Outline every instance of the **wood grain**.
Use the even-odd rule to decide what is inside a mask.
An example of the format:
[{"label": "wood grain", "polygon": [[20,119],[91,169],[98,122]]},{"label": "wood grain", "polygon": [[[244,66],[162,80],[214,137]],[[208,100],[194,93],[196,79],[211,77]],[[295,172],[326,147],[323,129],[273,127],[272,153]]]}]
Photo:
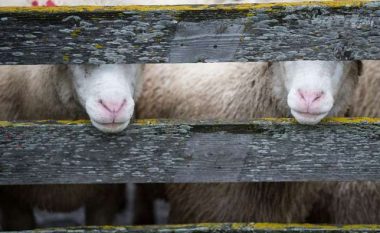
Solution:
[{"label": "wood grain", "polygon": [[317,181],[380,180],[380,120],[369,119],[359,120],[346,119],[342,121],[332,121],[314,126],[299,125],[290,120],[258,120],[250,122],[185,122],[158,120],[132,124],[124,132],[114,135],[103,134],[87,123],[53,122],[36,122],[16,123],[4,122],[0,124],[0,184],[62,184],[85,183],[164,182],[171,183],[194,182],[231,182],[254,181]]},{"label": "wood grain", "polygon": [[[283,224],[261,223],[224,223],[220,224],[204,224],[182,225],[150,226],[137,226],[115,227],[110,226],[100,227],[81,227],[67,228],[45,229],[39,229],[35,231],[41,233],[74,232],[96,232],[113,233],[117,232],[122,233],[160,233],[164,232],[177,233],[184,233],[182,232],[191,233],[278,233],[282,232],[297,233],[303,232],[308,233],[375,233],[380,232],[380,226],[376,225],[349,225],[339,226],[323,225],[301,224]],[[33,232],[32,230],[27,232]]]},{"label": "wood grain", "polygon": [[170,63],[230,61],[270,61],[303,59],[310,60],[349,60],[380,59],[380,41],[379,37],[380,13],[380,1],[343,0],[343,1],[280,3],[259,3],[223,5],[171,6],[63,7],[45,8],[0,8],[0,64],[26,64],[137,63]]}]

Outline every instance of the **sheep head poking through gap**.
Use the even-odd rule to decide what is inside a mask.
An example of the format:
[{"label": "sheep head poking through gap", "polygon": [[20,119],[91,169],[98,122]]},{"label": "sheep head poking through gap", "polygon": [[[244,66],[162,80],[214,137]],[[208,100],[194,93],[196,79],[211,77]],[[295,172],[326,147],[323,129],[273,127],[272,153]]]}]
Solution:
[{"label": "sheep head poking through gap", "polygon": [[316,124],[322,120],[325,116],[333,116],[337,114],[346,107],[348,106],[350,99],[357,82],[357,78],[360,74],[361,66],[361,62],[347,61],[291,61],[287,62],[276,62],[270,65],[273,73],[274,91],[275,95],[280,98],[285,98],[292,114],[299,123],[306,124]]},{"label": "sheep head poking through gap", "polygon": [[80,103],[85,109],[93,125],[103,132],[110,133],[116,133],[125,129],[128,125],[133,115],[135,103],[134,100],[138,91],[137,83],[141,72],[141,65],[72,65],[70,68],[73,74],[73,84]]}]

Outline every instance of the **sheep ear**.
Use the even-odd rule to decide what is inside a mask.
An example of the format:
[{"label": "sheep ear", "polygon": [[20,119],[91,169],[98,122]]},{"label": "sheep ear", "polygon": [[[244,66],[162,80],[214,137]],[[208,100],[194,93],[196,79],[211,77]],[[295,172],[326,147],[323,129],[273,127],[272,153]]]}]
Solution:
[{"label": "sheep ear", "polygon": [[362,74],[363,66],[362,61],[358,60],[360,61],[357,61],[358,71],[358,76],[361,76]]}]

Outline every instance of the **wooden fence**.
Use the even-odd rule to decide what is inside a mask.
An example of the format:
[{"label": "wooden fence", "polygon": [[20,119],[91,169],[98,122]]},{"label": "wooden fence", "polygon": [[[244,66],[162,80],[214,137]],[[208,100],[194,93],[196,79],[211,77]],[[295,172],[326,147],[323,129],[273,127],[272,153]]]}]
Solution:
[{"label": "wooden fence", "polygon": [[[123,133],[116,135],[103,135],[86,122],[43,121],[35,122],[0,122],[0,184],[44,184],[152,182],[227,182],[258,181],[322,181],[380,180],[380,119],[343,119],[328,119],[322,125],[312,126],[299,125],[288,119],[264,119],[247,122],[182,122],[174,120],[148,120],[135,122]],[[351,60],[380,59],[380,1],[344,1],[336,1],[183,6],[124,6],[106,7],[90,6],[74,7],[32,8],[0,7],[0,64],[167,63],[231,61],[270,61],[303,59],[312,60]],[[226,224],[176,226],[75,228],[40,230],[43,232],[261,232],[380,232],[380,226],[340,226],[249,224]]]},{"label": "wooden fence", "polygon": [[379,25],[380,19],[380,1],[343,0],[320,2],[223,5],[209,6],[205,5],[195,6],[143,6],[85,7],[19,8],[0,8],[0,64],[113,63],[157,63],[233,61],[290,60],[300,59],[343,60],[379,59],[380,53]]},{"label": "wooden fence", "polygon": [[136,182],[134,183],[157,182],[175,183],[192,182],[294,181],[320,181],[380,180],[380,119],[332,119],[316,126],[300,125],[289,119],[268,119],[242,123],[212,122],[187,122],[148,120],[135,123],[122,133],[115,135],[108,135],[100,132],[88,123],[72,122],[0,123],[0,149],[1,153],[0,168],[0,184],[115,183]]}]

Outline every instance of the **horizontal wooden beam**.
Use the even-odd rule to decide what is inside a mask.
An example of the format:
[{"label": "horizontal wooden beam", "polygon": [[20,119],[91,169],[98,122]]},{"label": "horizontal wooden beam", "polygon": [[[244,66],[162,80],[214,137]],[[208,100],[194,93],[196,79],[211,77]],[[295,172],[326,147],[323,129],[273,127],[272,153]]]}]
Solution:
[{"label": "horizontal wooden beam", "polygon": [[[164,232],[179,233],[187,232],[188,233],[278,233],[282,232],[291,233],[376,233],[380,232],[380,225],[349,225],[339,226],[323,225],[301,224],[283,224],[261,223],[224,223],[222,224],[205,224],[183,225],[146,226],[114,227],[110,226],[102,227],[82,227],[66,228],[44,229],[39,229],[35,232],[45,233],[74,232],[98,232],[111,233],[115,232],[126,233],[160,233]],[[32,230],[27,232],[33,232]]]},{"label": "horizontal wooden beam", "polygon": [[266,119],[249,122],[232,123],[224,122],[184,122],[157,120],[140,121],[129,126],[124,132],[114,135],[103,134],[86,122],[0,122],[0,184],[63,184],[80,183],[169,182],[173,183],[190,182],[293,181],[317,181],[380,180],[380,119],[334,119],[315,126],[300,125],[289,119],[278,120],[274,119]]},{"label": "horizontal wooden beam", "polygon": [[[188,0],[158,0],[143,0],[145,1],[137,0],[120,0],[116,1],[112,0],[104,0],[100,1],[88,0],[64,1],[58,1],[53,0],[54,4],[61,6],[114,6],[139,5],[155,5],[153,6],[162,5],[189,5],[212,4],[216,4],[220,5],[224,4],[251,3],[273,3],[296,2],[305,2],[305,0],[250,0]],[[0,2],[0,7],[17,7],[15,6],[24,7],[32,7],[32,3],[28,0],[4,0]],[[315,1],[313,2],[330,1],[328,0],[306,0],[309,2]],[[375,0],[368,0],[373,1]]]},{"label": "horizontal wooden beam", "polygon": [[111,7],[89,6],[85,7],[19,8],[0,7],[0,64],[29,64],[132,63],[171,63],[229,61],[271,61],[304,59],[311,60],[347,60],[380,59],[380,1],[344,0],[338,1],[275,3],[260,3],[221,5],[139,6],[117,6]]}]

